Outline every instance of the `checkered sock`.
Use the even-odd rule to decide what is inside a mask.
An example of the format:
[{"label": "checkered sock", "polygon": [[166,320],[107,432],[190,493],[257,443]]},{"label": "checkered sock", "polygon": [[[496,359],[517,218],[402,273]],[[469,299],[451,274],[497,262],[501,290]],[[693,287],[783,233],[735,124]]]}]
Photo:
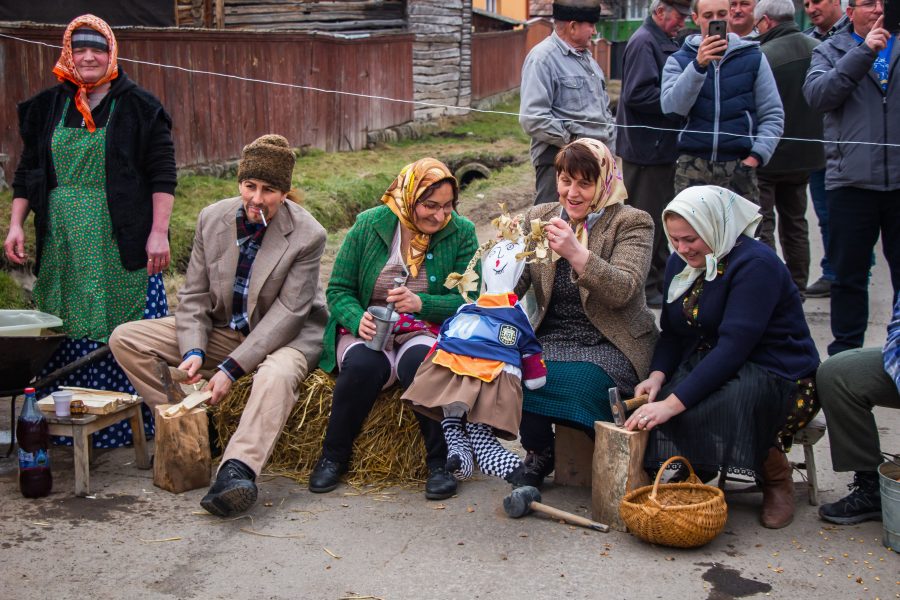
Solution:
[{"label": "checkered sock", "polygon": [[478,423],[466,423],[466,430],[473,447],[477,462],[481,471],[486,474],[504,478],[523,463],[519,456],[503,447],[497,439],[489,425]]},{"label": "checkered sock", "polygon": [[460,417],[454,417],[446,416],[441,423],[448,450],[448,456],[446,464],[446,469],[455,475],[458,480],[466,480],[472,477],[474,466],[472,447]]}]

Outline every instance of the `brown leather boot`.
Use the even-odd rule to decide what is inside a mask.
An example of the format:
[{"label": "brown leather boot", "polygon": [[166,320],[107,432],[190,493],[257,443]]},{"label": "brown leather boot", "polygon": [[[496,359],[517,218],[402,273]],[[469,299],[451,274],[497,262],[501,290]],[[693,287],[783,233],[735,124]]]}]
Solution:
[{"label": "brown leather boot", "polygon": [[773,446],[770,450],[763,467],[762,480],[763,503],[761,514],[761,523],[765,528],[777,529],[785,527],[792,522],[794,514],[794,485],[792,477],[792,468],[785,454]]}]

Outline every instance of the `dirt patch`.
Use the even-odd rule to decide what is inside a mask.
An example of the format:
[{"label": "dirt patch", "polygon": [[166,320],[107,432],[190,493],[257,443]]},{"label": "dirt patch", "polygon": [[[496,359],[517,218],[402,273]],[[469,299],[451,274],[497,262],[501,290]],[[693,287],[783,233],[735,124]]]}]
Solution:
[{"label": "dirt patch", "polygon": [[46,505],[41,508],[39,517],[43,519],[65,519],[74,525],[82,521],[107,522],[116,514],[137,514],[146,508],[147,501],[137,496],[124,494],[120,495],[97,496],[93,498],[83,498],[72,496],[62,498]]},{"label": "dirt patch", "polygon": [[702,576],[703,580],[709,582],[712,586],[707,600],[728,600],[746,597],[772,591],[772,586],[768,584],[751,579],[744,578],[737,569],[729,568],[717,563],[696,563],[700,566],[706,566],[710,567]]}]

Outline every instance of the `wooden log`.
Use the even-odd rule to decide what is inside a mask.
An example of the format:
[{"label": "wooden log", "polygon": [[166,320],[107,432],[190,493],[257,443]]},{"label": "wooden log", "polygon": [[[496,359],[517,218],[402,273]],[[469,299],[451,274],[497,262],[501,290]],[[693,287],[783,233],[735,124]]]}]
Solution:
[{"label": "wooden log", "polygon": [[153,484],[172,493],[179,493],[208,486],[211,478],[211,456],[209,443],[208,418],[205,409],[198,408],[169,417],[165,416],[165,412],[171,405],[164,404],[156,407],[156,431],[155,454],[153,468]]},{"label": "wooden log", "polygon": [[595,437],[593,461],[592,514],[594,520],[607,524],[612,528],[619,531],[625,531],[626,527],[619,514],[619,506],[624,495],[628,492],[649,483],[649,478],[642,467],[649,431],[628,431],[612,423],[597,421],[595,425]]},{"label": "wooden log", "polygon": [[555,443],[555,469],[554,482],[559,485],[582,487],[590,487],[592,480],[592,463],[594,455],[594,444],[590,438],[585,432],[556,424]]}]

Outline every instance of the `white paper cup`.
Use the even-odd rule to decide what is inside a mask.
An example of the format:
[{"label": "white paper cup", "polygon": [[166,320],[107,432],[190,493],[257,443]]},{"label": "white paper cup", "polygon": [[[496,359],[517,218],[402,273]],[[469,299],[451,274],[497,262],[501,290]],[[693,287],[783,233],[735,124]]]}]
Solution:
[{"label": "white paper cup", "polygon": [[54,401],[55,414],[60,417],[66,417],[70,416],[70,405],[72,400],[73,394],[71,391],[63,390],[52,392],[52,396]]}]

